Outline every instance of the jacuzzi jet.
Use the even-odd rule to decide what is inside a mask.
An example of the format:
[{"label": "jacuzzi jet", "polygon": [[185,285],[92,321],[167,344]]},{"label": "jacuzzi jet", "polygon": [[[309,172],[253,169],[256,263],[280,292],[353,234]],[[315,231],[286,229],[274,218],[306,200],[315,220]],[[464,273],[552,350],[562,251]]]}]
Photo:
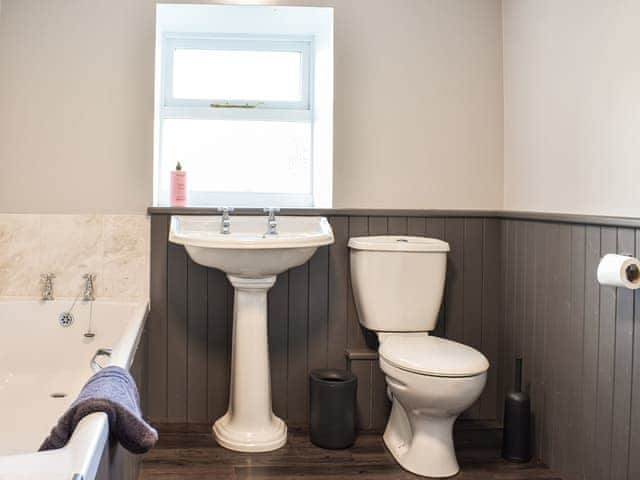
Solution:
[{"label": "jacuzzi jet", "polygon": [[51,398],[56,398],[56,399],[60,398],[64,398],[68,395],[66,393],[56,392],[52,393],[50,395]]}]

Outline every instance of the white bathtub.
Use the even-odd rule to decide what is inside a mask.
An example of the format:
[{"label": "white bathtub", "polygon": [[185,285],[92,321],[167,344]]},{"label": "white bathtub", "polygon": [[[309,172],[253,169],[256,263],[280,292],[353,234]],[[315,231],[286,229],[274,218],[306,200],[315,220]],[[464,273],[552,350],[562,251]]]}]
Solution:
[{"label": "white bathtub", "polygon": [[[64,328],[58,324],[58,315],[71,307],[72,300],[65,299],[48,302],[28,300],[0,299],[0,479],[60,479],[71,480],[74,474],[81,474],[84,480],[93,480],[96,476],[107,444],[108,430],[106,415],[99,413],[88,416],[79,425],[67,446],[59,450],[37,452],[38,448],[60,416],[75,398],[84,384],[93,373],[91,360],[98,348],[113,348],[111,357],[100,356],[97,361],[102,365],[110,364],[130,368],[141,337],[148,309],[148,302],[95,301],[93,305],[92,331],[96,334],[93,338],[84,337],[88,328],[90,304],[78,301],[73,310],[75,321],[70,327]],[[51,394],[66,394],[65,398],[53,398]]]}]

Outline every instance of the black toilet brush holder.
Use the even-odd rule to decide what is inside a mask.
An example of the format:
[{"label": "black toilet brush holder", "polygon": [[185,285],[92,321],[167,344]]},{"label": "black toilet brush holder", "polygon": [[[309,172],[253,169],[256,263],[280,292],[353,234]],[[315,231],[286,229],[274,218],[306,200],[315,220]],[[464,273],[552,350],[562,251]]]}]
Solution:
[{"label": "black toilet brush holder", "polygon": [[502,457],[508,461],[521,463],[528,462],[531,458],[531,420],[530,399],[528,394],[522,391],[522,359],[517,357],[515,372],[515,390],[508,393],[505,400],[503,428]]}]

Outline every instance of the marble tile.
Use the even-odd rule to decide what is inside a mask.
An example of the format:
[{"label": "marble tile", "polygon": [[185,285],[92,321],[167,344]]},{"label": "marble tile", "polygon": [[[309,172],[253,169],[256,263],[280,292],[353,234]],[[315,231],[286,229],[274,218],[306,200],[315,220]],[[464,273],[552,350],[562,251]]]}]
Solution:
[{"label": "marble tile", "polygon": [[147,217],[139,216],[105,216],[103,222],[104,258],[103,281],[104,295],[110,297],[139,298],[145,296],[148,291],[149,273],[149,249],[150,223]]},{"label": "marble tile", "polygon": [[[105,263],[102,279],[103,296],[117,298],[140,298],[147,297],[148,285],[148,263],[145,259],[137,258],[133,258],[125,261],[117,261]],[[99,278],[97,283],[101,284]]]},{"label": "marble tile", "polygon": [[[41,259],[41,267],[44,272],[50,272],[56,274],[55,291],[56,296],[74,297],[82,293],[84,284],[83,275],[87,273],[92,273],[102,276],[103,258],[102,217],[93,215],[42,215],[41,220],[41,232],[40,239],[42,252]],[[96,293],[99,296],[102,292],[98,286]]]},{"label": "marble tile", "polygon": [[39,291],[39,277],[41,272],[39,268],[40,256],[40,215],[0,215],[0,296],[30,296],[37,295]]},{"label": "marble tile", "polygon": [[148,217],[141,215],[0,215],[0,296],[40,296],[40,273],[50,272],[56,275],[54,293],[57,297],[74,297],[82,293],[84,286],[83,274],[96,273],[96,296],[101,297],[134,298],[148,298],[149,286],[149,249],[150,223]]}]

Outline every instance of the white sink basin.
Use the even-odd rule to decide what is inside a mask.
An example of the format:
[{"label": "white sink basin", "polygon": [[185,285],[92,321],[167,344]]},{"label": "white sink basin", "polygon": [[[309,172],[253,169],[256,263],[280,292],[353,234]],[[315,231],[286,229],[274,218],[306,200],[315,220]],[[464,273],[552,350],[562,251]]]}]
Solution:
[{"label": "white sink basin", "polygon": [[277,274],[304,263],[309,260],[317,248],[334,242],[333,232],[327,220],[321,217],[277,217],[277,235],[266,235],[268,224],[266,216],[231,216],[229,234],[221,234],[222,216],[173,216],[171,222],[169,240],[174,243],[184,245],[191,258],[197,263],[224,271],[235,290],[234,301],[234,322],[232,342],[232,359],[229,404],[227,413],[213,424],[214,435],[220,446],[242,452],[265,452],[281,448],[287,441],[287,427],[283,420],[274,415],[271,404],[271,388],[267,328],[267,292],[275,283]]},{"label": "white sink basin", "polygon": [[325,217],[305,217],[283,216],[277,217],[277,235],[267,235],[267,216],[232,216],[231,221],[230,234],[221,234],[221,216],[172,216],[169,240],[174,243],[184,245],[188,253],[195,262],[205,266],[219,269],[230,275],[252,278],[275,275],[302,264],[309,260],[318,247],[334,243],[333,231]]}]

